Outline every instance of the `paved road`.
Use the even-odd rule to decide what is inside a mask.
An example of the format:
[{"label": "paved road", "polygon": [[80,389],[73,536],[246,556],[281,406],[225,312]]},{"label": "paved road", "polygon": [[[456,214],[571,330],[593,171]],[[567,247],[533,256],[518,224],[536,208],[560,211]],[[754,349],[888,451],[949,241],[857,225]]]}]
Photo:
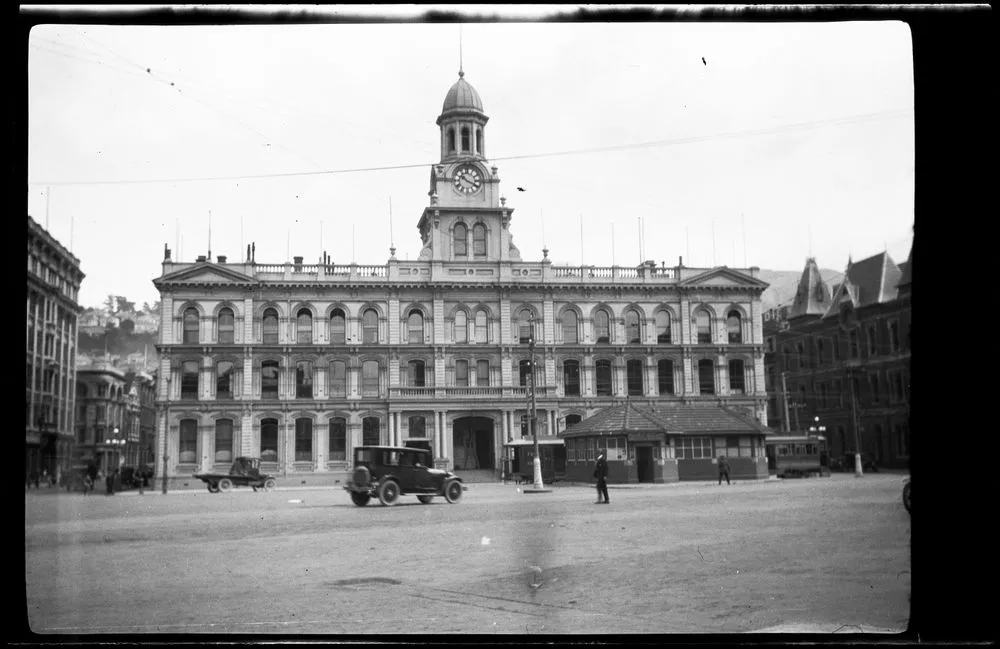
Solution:
[{"label": "paved road", "polygon": [[705,483],[611,489],[611,506],[594,506],[594,490],[580,486],[557,487],[549,494],[523,494],[514,485],[472,484],[461,503],[424,505],[407,496],[394,508],[352,506],[345,492],[334,489],[282,489],[266,494],[239,489],[229,494],[61,495],[26,494],[26,579],[30,628],[40,633],[278,633],[282,634],[433,633],[701,633],[800,630],[851,632],[902,631],[908,622],[910,519],[899,501],[903,475],[837,475],[830,478],[789,481],[740,482],[728,487]]}]

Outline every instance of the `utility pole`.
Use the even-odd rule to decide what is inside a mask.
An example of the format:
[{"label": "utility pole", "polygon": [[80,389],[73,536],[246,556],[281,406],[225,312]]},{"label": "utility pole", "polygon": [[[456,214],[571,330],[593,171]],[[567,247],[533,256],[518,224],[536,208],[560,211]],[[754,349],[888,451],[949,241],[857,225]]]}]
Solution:
[{"label": "utility pole", "polygon": [[784,411],[783,428],[785,432],[790,432],[790,427],[789,408],[787,396],[787,389],[786,380],[787,372],[782,372],[781,376],[782,382],[782,396]]},{"label": "utility pole", "polygon": [[852,368],[848,370],[849,379],[851,386],[851,399],[852,421],[854,432],[855,460],[855,477],[863,477],[863,471],[860,450],[859,421],[856,405],[857,396],[854,386],[855,370]]},{"label": "utility pole", "polygon": [[529,421],[533,437],[534,452],[533,465],[533,487],[540,490],[544,488],[543,482],[537,430],[537,413],[535,375],[536,371],[535,360],[535,322],[533,316],[529,318],[529,341],[530,369],[528,385],[529,401]]},{"label": "utility pole", "polygon": [[795,429],[798,433],[802,431],[799,421],[799,409],[806,407],[806,404],[796,402],[789,406],[795,410]]}]

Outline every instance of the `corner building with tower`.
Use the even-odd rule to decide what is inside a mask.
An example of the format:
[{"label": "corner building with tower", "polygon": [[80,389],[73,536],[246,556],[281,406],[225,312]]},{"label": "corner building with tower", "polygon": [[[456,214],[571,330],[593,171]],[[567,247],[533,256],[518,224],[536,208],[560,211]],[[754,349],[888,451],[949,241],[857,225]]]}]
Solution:
[{"label": "corner building with tower", "polygon": [[[437,467],[456,469],[468,480],[494,480],[501,476],[507,444],[528,436],[528,380],[534,370],[538,434],[549,439],[607,407],[621,405],[729,408],[766,426],[761,294],[767,285],[756,277],[758,269],[668,267],[649,262],[634,267],[556,266],[548,259],[524,261],[510,233],[514,212],[501,193],[498,169],[487,162],[487,118],[479,95],[461,73],[447,94],[439,117],[441,160],[430,168],[429,201],[417,223],[423,247],[416,261],[400,261],[393,250],[384,265],[304,263],[302,256],[283,263],[256,263],[254,245],[240,262],[202,257],[188,263],[174,261],[166,248],[162,275],[153,281],[161,296],[157,474],[176,486],[190,483],[193,472],[227,470],[236,455],[261,457],[263,470],[298,484],[334,484],[347,478],[354,446],[377,444],[408,445],[430,449]],[[698,458],[714,458],[711,449],[663,440],[653,442],[652,456],[658,464],[696,452]],[[746,453],[764,463],[764,450],[756,443]],[[528,351],[533,326],[535,364]]]}]

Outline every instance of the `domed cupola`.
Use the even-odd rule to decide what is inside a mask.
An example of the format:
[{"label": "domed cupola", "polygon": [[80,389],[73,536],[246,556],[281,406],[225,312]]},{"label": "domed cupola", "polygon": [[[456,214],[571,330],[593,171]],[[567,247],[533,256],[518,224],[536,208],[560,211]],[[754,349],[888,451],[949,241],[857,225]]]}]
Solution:
[{"label": "domed cupola", "polygon": [[448,162],[464,159],[485,159],[485,125],[489,118],[484,114],[482,101],[478,93],[472,85],[464,79],[464,71],[460,70],[458,79],[449,90],[444,101],[441,114],[436,121],[441,131],[441,162]]}]

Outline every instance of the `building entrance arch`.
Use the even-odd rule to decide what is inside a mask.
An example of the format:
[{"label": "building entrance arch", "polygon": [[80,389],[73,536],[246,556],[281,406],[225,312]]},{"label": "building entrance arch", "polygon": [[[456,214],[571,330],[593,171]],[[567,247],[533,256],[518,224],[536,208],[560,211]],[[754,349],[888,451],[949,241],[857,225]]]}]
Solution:
[{"label": "building entrance arch", "polygon": [[477,416],[455,418],[453,425],[453,454],[455,470],[494,470],[495,466],[494,435],[494,422],[492,418]]}]

